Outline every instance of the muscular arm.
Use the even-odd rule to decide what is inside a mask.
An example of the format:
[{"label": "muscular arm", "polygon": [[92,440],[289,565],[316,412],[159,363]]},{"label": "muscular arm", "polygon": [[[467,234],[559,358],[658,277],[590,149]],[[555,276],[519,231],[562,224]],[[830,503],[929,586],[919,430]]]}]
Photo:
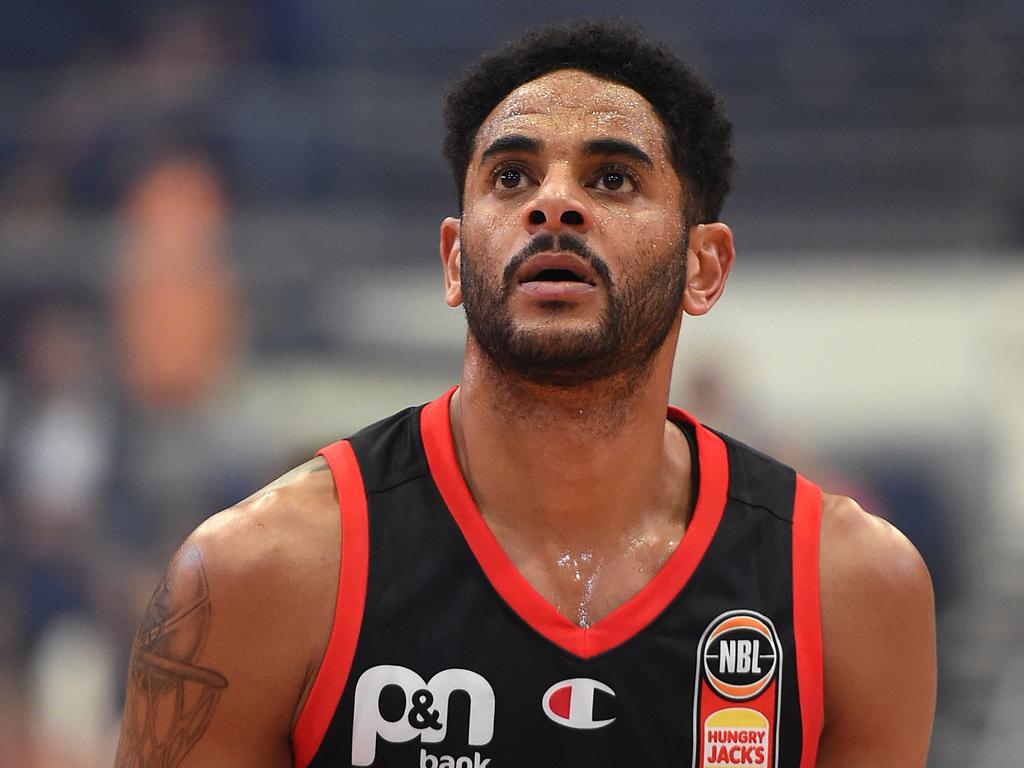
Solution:
[{"label": "muscular arm", "polygon": [[125,713],[116,763],[117,768],[190,768],[196,766],[275,768],[292,765],[290,731],[323,653],[330,630],[338,564],[338,524],[329,472],[314,478],[319,462],[285,483],[274,485],[232,509],[215,516],[194,532],[173,558],[148,607],[134,643],[128,678]]},{"label": "muscular arm", "polygon": [[926,762],[935,704],[936,674],[934,606],[930,579],[926,567],[913,545],[893,526],[862,511],[852,500],[842,497],[826,496],[822,518],[821,587],[824,654],[825,723],[818,754],[817,768],[923,768]]}]

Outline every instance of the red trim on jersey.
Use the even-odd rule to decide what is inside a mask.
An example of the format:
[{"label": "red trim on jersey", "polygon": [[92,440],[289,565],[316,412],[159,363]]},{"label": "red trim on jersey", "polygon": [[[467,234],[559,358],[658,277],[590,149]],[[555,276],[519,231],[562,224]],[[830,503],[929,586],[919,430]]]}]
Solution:
[{"label": "red trim on jersey", "polygon": [[335,615],[328,645],[312,688],[296,724],[292,737],[294,764],[297,768],[306,768],[315,755],[327,731],[347,682],[362,622],[366,593],[369,553],[369,541],[366,499],[362,477],[351,445],[346,441],[339,441],[326,447],[319,452],[327,461],[335,480],[340,509],[341,525],[341,559]]},{"label": "red trim on jersey", "polygon": [[823,662],[819,578],[819,551],[822,493],[819,488],[801,476],[797,475],[793,517],[793,547],[792,558],[794,617],[793,621],[803,738],[800,768],[813,768],[824,718],[823,699]]},{"label": "red trim on jersey", "polygon": [[553,643],[579,658],[592,658],[621,644],[639,633],[664,610],[684,586],[703,556],[718,526],[725,506],[728,482],[728,465],[724,443],[718,436],[701,426],[689,415],[675,408],[668,409],[671,419],[692,423],[696,428],[700,483],[693,515],[682,540],[663,566],[648,584],[621,606],[589,628],[580,627],[562,615],[533,588],[504,552],[479,511],[459,469],[449,417],[449,403],[455,387],[424,407],[421,414],[421,431],[431,473],[441,495],[483,571],[503,600],[533,629]]}]

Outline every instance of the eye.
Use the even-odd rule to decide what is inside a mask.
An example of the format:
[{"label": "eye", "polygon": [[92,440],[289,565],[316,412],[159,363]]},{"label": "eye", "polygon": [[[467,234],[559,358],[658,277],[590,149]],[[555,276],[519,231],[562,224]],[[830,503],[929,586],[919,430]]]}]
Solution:
[{"label": "eye", "polygon": [[515,190],[524,189],[529,180],[525,172],[520,168],[513,166],[504,166],[495,170],[492,177],[494,186],[504,190]]},{"label": "eye", "polygon": [[598,175],[593,183],[594,187],[600,191],[619,192],[631,192],[635,191],[636,187],[635,181],[631,174],[621,169],[606,169]]},{"label": "eye", "polygon": [[501,184],[504,188],[511,189],[518,187],[522,179],[522,175],[521,172],[515,169],[507,169],[498,176]]}]

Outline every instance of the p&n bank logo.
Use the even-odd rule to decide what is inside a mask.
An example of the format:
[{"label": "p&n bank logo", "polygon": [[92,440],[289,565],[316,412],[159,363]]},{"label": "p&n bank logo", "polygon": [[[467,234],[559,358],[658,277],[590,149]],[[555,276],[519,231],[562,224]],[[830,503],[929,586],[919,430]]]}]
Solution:
[{"label": "p&n bank logo", "polygon": [[[352,764],[356,766],[371,766],[376,758],[377,736],[391,743],[403,743],[418,738],[421,743],[434,744],[442,742],[447,735],[449,698],[454,691],[464,692],[469,698],[468,745],[483,746],[491,741],[494,729],[495,699],[492,687],[483,676],[470,670],[456,668],[442,670],[426,681],[415,672],[405,667],[394,665],[379,665],[363,672],[356,684],[352,738]],[[490,760],[475,752],[473,757],[435,756],[422,749],[420,757],[421,768],[487,768]],[[402,716],[395,720],[387,719],[381,711],[380,701],[382,692],[389,686],[396,686],[403,692],[405,700]]]}]

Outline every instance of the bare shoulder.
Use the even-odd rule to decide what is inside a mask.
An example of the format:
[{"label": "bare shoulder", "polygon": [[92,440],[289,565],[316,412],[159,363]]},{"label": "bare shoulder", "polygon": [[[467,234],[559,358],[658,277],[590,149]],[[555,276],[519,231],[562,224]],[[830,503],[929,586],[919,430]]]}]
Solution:
[{"label": "bare shoulder", "polygon": [[923,766],[927,752],[935,701],[935,644],[934,601],[928,569],[913,544],[892,524],[863,510],[854,500],[827,494],[823,497],[821,541],[821,589],[825,695],[825,723],[818,766]]},{"label": "bare shoulder", "polygon": [[[299,704],[325,650],[333,621],[340,562],[341,525],[334,480],[325,460],[318,457],[295,468],[236,505],[211,517],[192,533],[186,545],[201,554],[211,596],[222,617],[222,628],[236,637],[250,636],[252,653],[262,652],[264,658],[257,661],[281,672],[281,683],[294,694],[293,704]],[[301,672],[302,680],[293,679]]]},{"label": "bare shoulder", "polygon": [[931,596],[930,578],[925,563],[910,540],[891,523],[866,511],[854,500],[844,496],[824,494],[822,514],[822,577],[842,591],[855,589],[862,594],[864,590],[878,590],[884,593],[894,592],[893,598]]},{"label": "bare shoulder", "polygon": [[[245,625],[273,620],[284,621],[294,630],[304,629],[290,640],[291,646],[303,646],[302,638],[316,638],[329,631],[335,602],[328,597],[336,590],[340,561],[340,522],[333,477],[324,460],[318,457],[296,468],[238,504],[211,517],[193,532],[185,546],[200,552],[213,599],[220,593],[226,620]],[[317,643],[307,651],[319,657]]]},{"label": "bare shoulder", "polygon": [[332,625],[340,559],[340,523],[332,475],[321,458],[299,467],[242,502],[211,517],[194,531],[175,554],[149,605],[134,643],[117,766],[165,765],[282,766],[291,764],[289,734],[325,650]]},{"label": "bare shoulder", "polygon": [[297,467],[232,507],[211,517],[193,532],[189,542],[207,551],[207,559],[215,558],[225,577],[232,575],[245,579],[266,575],[269,570],[287,580],[289,576],[307,578],[319,575],[324,565],[336,564],[339,551],[340,521],[333,477],[324,459],[317,457]]}]

